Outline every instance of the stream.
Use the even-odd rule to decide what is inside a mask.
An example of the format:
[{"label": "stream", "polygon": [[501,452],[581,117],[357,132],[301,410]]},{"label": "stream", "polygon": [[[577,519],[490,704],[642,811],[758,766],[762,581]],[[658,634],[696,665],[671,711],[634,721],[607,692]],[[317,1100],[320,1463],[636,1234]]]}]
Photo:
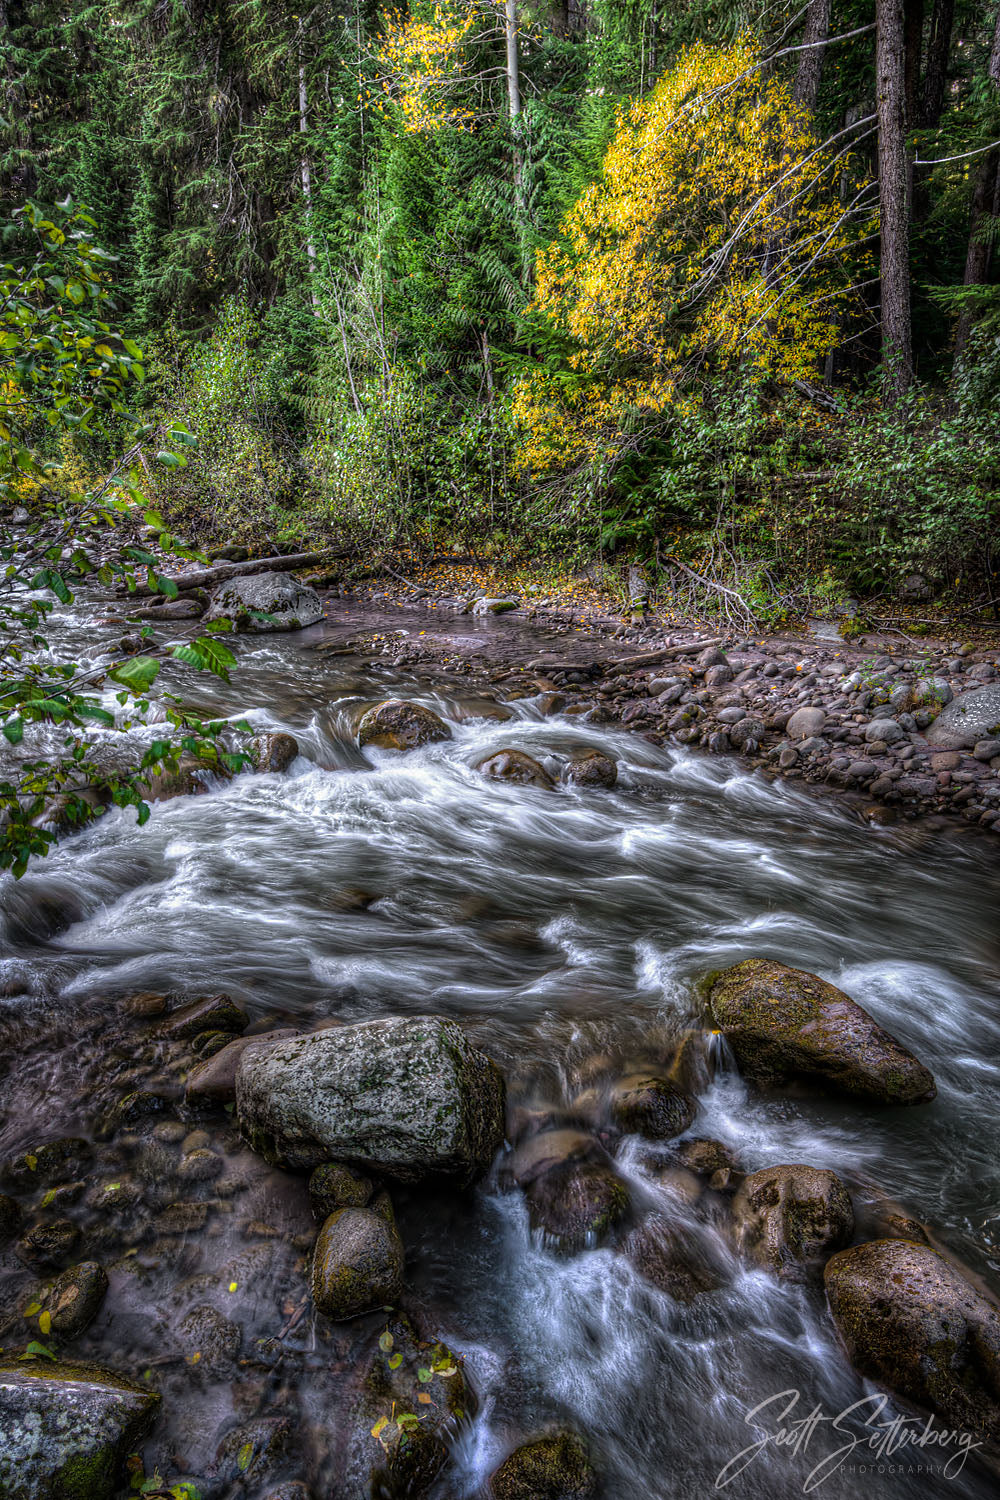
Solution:
[{"label": "stream", "polygon": [[[417,629],[411,616],[390,612],[343,618],[295,635],[239,639],[233,683],[182,679],[195,706],[294,734],[302,752],[285,775],[243,775],[202,795],[160,803],[142,829],[131,810],[111,812],[0,889],[0,1020],[7,1063],[0,1118],[0,1159],[55,1136],[98,1137],[98,1171],[142,1185],[147,1208],[125,1228],[106,1219],[89,1191],[64,1208],[110,1276],[109,1296],[73,1352],[134,1373],[149,1370],[165,1400],[146,1463],[200,1480],[207,1500],[219,1436],[236,1423],[277,1411],[294,1422],[293,1467],[316,1500],[333,1500],[324,1425],[354,1334],[299,1309],[311,1221],[304,1180],[269,1170],[238,1144],[230,1117],[189,1120],[180,1104],[169,1118],[205,1132],[228,1159],[202,1227],[151,1235],[147,1219],[177,1200],[176,1150],[165,1134],[102,1143],[101,1111],[130,1088],[149,1087],[155,1063],[102,1040],[126,997],[145,991],[185,997],[226,991],[259,1023],[298,1026],[427,1012],[456,1018],[505,1071],[511,1096],[558,1110],[595,1054],[626,1059],[704,1023],[697,985],[709,972],[757,955],[819,973],[866,1007],[936,1074],[934,1104],[907,1110],[750,1092],[722,1052],[689,1134],[730,1146],[744,1170],[797,1161],[835,1170],[853,1190],[877,1186],[982,1276],[1000,1285],[1000,928],[1000,872],[987,842],[921,827],[865,828],[849,809],[744,771],[736,761],[651,745],[638,735],[542,712],[532,698],[508,702],[506,719],[443,668],[421,677],[369,659],[314,650],[355,630]],[[489,1180],[464,1196],[408,1189],[393,1194],[407,1257],[407,1306],[463,1357],[480,1413],[461,1430],[439,1500],[471,1500],[509,1448],[552,1423],[575,1426],[592,1441],[610,1500],[710,1496],[727,1463],[779,1423],[772,1410],[748,1422],[748,1411],[779,1392],[800,1392],[796,1415],[838,1413],[873,1390],[849,1367],[820,1292],[740,1265],[720,1232],[704,1225],[723,1285],[685,1305],[648,1285],[611,1245],[565,1256],[532,1238],[522,1197]],[[872,1494],[986,1500],[997,1480],[973,1460],[953,1474],[933,1451],[875,1460],[860,1447],[822,1478],[817,1491],[831,1500]],[[600,748],[619,762],[617,788],[544,790],[483,779],[473,763],[507,745],[554,765],[580,746]],[[404,755],[357,748],[352,725],[357,704],[412,695],[447,719],[454,738]],[[800,1448],[767,1446],[721,1493],[781,1500],[802,1494],[818,1462],[849,1439],[822,1429]],[[240,1363],[190,1355],[194,1312],[215,1305],[241,1330]],[[636,1195],[684,1224],[689,1210],[654,1175],[631,1137],[618,1164]],[[0,1250],[0,1288],[6,1306],[34,1279],[11,1248]],[[95,657],[116,631],[90,627]],[[489,620],[478,631],[528,628]],[[238,1493],[263,1498],[274,1481]]]}]

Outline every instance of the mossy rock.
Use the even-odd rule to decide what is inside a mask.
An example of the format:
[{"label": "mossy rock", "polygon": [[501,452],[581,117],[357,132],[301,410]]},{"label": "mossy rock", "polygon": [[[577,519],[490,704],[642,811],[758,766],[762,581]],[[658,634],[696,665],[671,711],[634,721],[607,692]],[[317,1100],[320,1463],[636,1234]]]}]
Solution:
[{"label": "mossy rock", "polygon": [[370,746],[401,751],[411,750],[427,744],[451,739],[451,730],[437,714],[419,703],[400,699],[391,699],[371,708],[362,715],[358,727],[358,740],[361,747]]},{"label": "mossy rock", "polygon": [[536,1438],[518,1448],[505,1459],[490,1479],[490,1493],[494,1500],[594,1500],[598,1493],[599,1482],[586,1445],[577,1434],[566,1430]]},{"label": "mossy rock", "polygon": [[521,785],[530,785],[549,790],[553,789],[555,783],[539,762],[525,752],[517,749],[506,749],[494,753],[477,762],[475,769],[489,779],[497,779]]},{"label": "mossy rock", "polygon": [[126,1458],[155,1419],[160,1396],[103,1367],[65,1362],[8,1360],[0,1363],[0,1492],[6,1500],[106,1500],[117,1492]]},{"label": "mossy rock", "polygon": [[350,1319],[362,1313],[396,1302],[402,1289],[404,1257],[403,1246],[393,1220],[364,1206],[335,1209],[322,1226],[313,1251],[311,1286],[313,1301],[318,1310],[334,1320]]},{"label": "mossy rock", "polygon": [[844,1250],[830,1259],[823,1274],[830,1310],[853,1364],[862,1374],[939,1417],[944,1424],[993,1443],[1000,1441],[1000,1305],[965,1278],[957,1267],[926,1245],[899,1239],[881,1239]]},{"label": "mossy rock", "polygon": [[708,994],[712,1016],[728,1042],[745,1077],[756,1086],[769,1089],[799,1078],[873,1103],[905,1105],[933,1100],[937,1091],[932,1075],[907,1049],[841,990],[812,974],[766,959],[749,959],[713,977]]},{"label": "mossy rock", "polygon": [[613,1124],[625,1133],[637,1134],[650,1139],[667,1140],[680,1135],[691,1126],[697,1111],[696,1101],[666,1077],[648,1073],[636,1073],[619,1079],[611,1091],[610,1114]]},{"label": "mossy rock", "polygon": [[832,1171],[797,1164],[768,1167],[745,1177],[733,1200],[732,1209],[737,1245],[741,1253],[757,1265],[783,1276],[799,1277],[818,1271],[834,1252],[848,1244],[854,1231],[853,1207],[846,1187]]},{"label": "mossy rock", "polygon": [[576,1250],[600,1244],[626,1217],[630,1202],[628,1188],[611,1167],[597,1162],[569,1162],[556,1167],[533,1180],[525,1192],[532,1229],[541,1231],[546,1241],[561,1249]]},{"label": "mossy rock", "polygon": [[372,1179],[339,1162],[326,1162],[315,1168],[309,1179],[308,1189],[313,1212],[317,1219],[323,1221],[338,1209],[348,1207],[363,1207],[369,1204],[375,1190]]}]

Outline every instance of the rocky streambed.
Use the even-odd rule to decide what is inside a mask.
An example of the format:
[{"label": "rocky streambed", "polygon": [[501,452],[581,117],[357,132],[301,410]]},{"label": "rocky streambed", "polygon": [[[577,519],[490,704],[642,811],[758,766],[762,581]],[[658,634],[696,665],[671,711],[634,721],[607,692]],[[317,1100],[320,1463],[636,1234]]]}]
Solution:
[{"label": "rocky streambed", "polygon": [[[830,748],[887,706],[848,700],[893,691],[905,665],[872,689],[768,671],[783,655],[751,644],[678,652],[678,681],[654,691],[663,662],[609,670],[589,644],[490,619],[421,637],[410,616],[344,603],[301,632],[239,642],[236,686],[197,689],[213,713],[246,714],[259,738],[256,770],[221,783],[194,766],[139,830],[129,812],[112,811],[2,892],[3,1115],[0,1124],[0,1491],[16,1500],[124,1495],[141,1482],[214,1500],[582,1496],[795,1495],[832,1453],[822,1490],[839,1498],[870,1492],[872,1464],[892,1462],[896,1494],[992,1495],[1000,1424],[1000,1317],[996,1304],[1000,1178],[988,1125],[1000,1104],[995,864],[990,840],[961,841],[929,822],[871,829],[837,806],[665,739],[757,715],[756,696],[808,693]],[[859,758],[909,776],[899,739],[861,731]],[[941,719],[900,701],[889,706],[909,745]],[[948,682],[969,692],[991,687],[965,655]],[[798,1446],[779,1434],[816,1407],[824,1414]],[[753,754],[803,743],[771,723]],[[720,719],[725,690],[742,690],[741,718]],[[94,631],[96,652],[117,641],[114,619]]]}]

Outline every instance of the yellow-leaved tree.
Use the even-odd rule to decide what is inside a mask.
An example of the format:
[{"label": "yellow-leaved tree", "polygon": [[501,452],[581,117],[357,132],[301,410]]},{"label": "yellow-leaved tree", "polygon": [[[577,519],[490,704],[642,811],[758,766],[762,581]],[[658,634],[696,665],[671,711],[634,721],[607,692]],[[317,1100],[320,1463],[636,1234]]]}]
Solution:
[{"label": "yellow-leaved tree", "polygon": [[815,378],[818,361],[844,337],[844,321],[859,310],[858,286],[872,275],[868,244],[877,227],[871,183],[858,177],[850,152],[870,122],[864,121],[824,143],[780,76],[767,74],[754,43],[744,39],[725,49],[695,44],[644,98],[621,112],[599,177],[565,216],[558,240],[538,255],[533,313],[538,322],[538,362],[516,382],[513,409],[523,431],[522,466],[536,473],[606,464],[639,447],[653,422],[738,366],[779,382]]}]

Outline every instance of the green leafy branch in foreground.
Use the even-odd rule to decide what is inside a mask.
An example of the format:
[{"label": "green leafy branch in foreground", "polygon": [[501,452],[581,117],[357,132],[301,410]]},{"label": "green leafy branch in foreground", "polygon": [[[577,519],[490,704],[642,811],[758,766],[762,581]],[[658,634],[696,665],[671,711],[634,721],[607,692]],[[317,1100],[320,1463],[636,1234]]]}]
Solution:
[{"label": "green leafy branch in foreground", "polygon": [[[182,752],[223,771],[238,770],[246,758],[229,752],[219,737],[228,726],[185,713],[175,695],[163,695],[165,737],[153,739],[136,766],[101,768],[89,730],[131,730],[149,723],[150,693],[162,662],[144,653],[98,668],[82,666],[48,638],[54,610],[74,603],[74,590],[85,578],[134,590],[140,581],[171,598],[177,586],[157,572],[163,555],[193,560],[199,556],[169,533],[159,515],[148,509],[137,477],[152,461],[171,469],[183,466],[196,438],[178,424],[137,424],[130,397],[146,377],[141,350],[108,321],[114,309],[109,281],[110,259],[96,244],[91,216],[67,200],[48,215],[31,203],[19,211],[8,231],[16,240],[18,256],[0,267],[0,504],[24,513],[0,527],[0,734],[6,743],[0,767],[0,867],[23,875],[30,857],[46,853],[60,829],[79,827],[108,805],[135,806],[141,824],[150,814],[142,793],[154,775],[177,770]],[[96,477],[50,455],[54,441],[111,438],[131,426],[133,439],[106,473]],[[227,680],[236,657],[224,644],[208,635],[171,648],[172,659]],[[140,527],[156,535],[156,553],[132,541]],[[25,730],[37,725],[41,753],[31,757]],[[117,714],[97,693],[116,684]]]}]

